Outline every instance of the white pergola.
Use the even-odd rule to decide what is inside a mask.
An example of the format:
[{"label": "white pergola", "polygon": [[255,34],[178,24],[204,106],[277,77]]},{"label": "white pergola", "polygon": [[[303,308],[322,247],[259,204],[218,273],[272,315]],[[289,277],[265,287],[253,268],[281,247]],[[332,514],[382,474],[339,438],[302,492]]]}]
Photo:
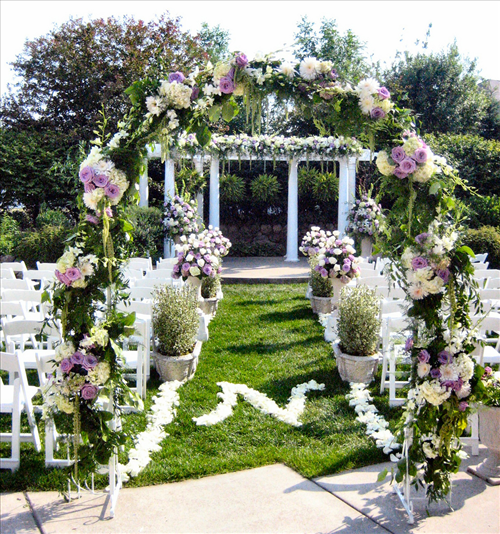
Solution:
[{"label": "white pergola", "polygon": [[[365,150],[361,156],[353,157],[338,157],[332,158],[309,155],[290,159],[286,156],[244,156],[235,153],[224,156],[226,160],[289,161],[288,200],[287,225],[287,244],[285,261],[292,262],[298,262],[298,166],[301,161],[338,161],[340,169],[339,178],[338,221],[338,229],[343,236],[347,225],[348,214],[356,196],[356,161],[370,161],[370,150]],[[204,164],[210,162],[209,199],[209,224],[215,227],[220,227],[220,199],[219,192],[220,158],[214,155],[194,156],[195,168],[202,175]],[[175,153],[171,153],[171,159],[165,160],[165,200],[175,194]],[[140,206],[148,206],[148,174],[146,169],[140,180],[139,188],[140,196]],[[160,145],[156,145],[154,149],[148,148],[148,159],[161,157],[161,150]],[[199,214],[203,215],[203,195],[197,197]],[[166,241],[165,246],[165,257],[173,256],[173,251]]]}]

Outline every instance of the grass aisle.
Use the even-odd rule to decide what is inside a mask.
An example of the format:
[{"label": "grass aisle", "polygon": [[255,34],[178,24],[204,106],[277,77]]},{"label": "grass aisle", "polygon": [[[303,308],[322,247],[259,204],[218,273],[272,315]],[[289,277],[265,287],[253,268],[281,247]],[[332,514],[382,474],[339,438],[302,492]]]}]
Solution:
[{"label": "grass aisle", "polygon": [[[323,330],[305,297],[306,284],[250,285],[224,285],[224,298],[219,304],[217,315],[209,326],[210,340],[203,345],[195,377],[179,389],[180,401],[175,421],[165,429],[170,434],[162,443],[162,451],[152,455],[152,461],[142,473],[128,482],[126,486],[142,486],[229,472],[282,462],[307,477],[329,474],[386,460],[385,456],[365,433],[365,427],[355,420],[355,413],[344,396],[349,390],[348,384],[342,383],[336,370],[331,348],[323,339]],[[232,417],[212,427],[196,426],[192,419],[208,413],[217,406],[221,389],[216,383],[224,381],[246,385],[263,393],[283,407],[287,404],[292,387],[312,379],[325,384],[325,390],[308,392],[302,427],[292,427],[258,411],[240,397]],[[61,481],[61,474],[48,472],[43,466],[43,454],[35,454],[30,446],[23,446],[21,467],[18,473],[2,472],[0,480],[3,491],[11,489],[56,489]],[[124,416],[124,425],[136,435],[146,427],[145,413]],[[375,403],[388,420],[397,416],[400,410],[388,410],[385,398],[375,397]],[[147,411],[160,383],[154,370],[148,388]],[[377,382],[373,382],[371,390],[376,395]]]}]

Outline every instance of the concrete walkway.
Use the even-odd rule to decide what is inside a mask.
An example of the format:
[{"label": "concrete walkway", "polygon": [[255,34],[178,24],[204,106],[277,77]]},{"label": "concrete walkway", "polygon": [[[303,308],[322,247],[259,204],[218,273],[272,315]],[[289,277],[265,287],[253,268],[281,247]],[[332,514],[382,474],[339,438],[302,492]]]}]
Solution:
[{"label": "concrete walkway", "polygon": [[278,257],[263,258],[259,257],[237,258],[231,257],[227,257],[223,259],[222,282],[225,283],[305,283],[309,277],[310,268],[305,257],[300,257],[298,262],[287,262],[284,258]]},{"label": "concrete walkway", "polygon": [[31,492],[1,495],[1,534],[102,533],[201,533],[287,533],[397,534],[412,533],[435,534],[498,534],[500,530],[500,486],[490,486],[480,479],[465,472],[467,465],[477,465],[485,456],[485,449],[481,448],[480,456],[468,459],[453,480],[452,500],[453,512],[445,505],[434,506],[429,517],[422,502],[414,501],[415,525],[407,525],[407,517],[397,496],[392,492],[388,482],[377,482],[378,473],[390,464],[377,465],[310,480],[281,464],[227,474],[150,487],[121,489],[114,519],[109,519],[109,504],[106,494],[85,494],[79,499],[66,504],[57,492]]}]

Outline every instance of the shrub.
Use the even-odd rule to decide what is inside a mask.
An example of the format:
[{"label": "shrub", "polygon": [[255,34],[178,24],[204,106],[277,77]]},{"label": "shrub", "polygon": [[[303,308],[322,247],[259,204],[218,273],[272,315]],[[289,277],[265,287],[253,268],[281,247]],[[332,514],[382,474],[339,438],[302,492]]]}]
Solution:
[{"label": "shrub", "polygon": [[132,257],[150,257],[156,260],[163,256],[163,238],[164,234],[163,219],[161,210],[157,208],[147,207],[132,206],[127,209],[126,215],[134,227],[133,234],[133,240],[129,245],[129,252]]},{"label": "shrub", "polygon": [[225,174],[220,177],[220,195],[221,201],[229,203],[235,203],[240,202],[244,200],[246,195],[245,188],[245,182],[244,178],[236,175],[229,174],[227,175]]},{"label": "shrub", "polygon": [[153,291],[152,323],[153,327],[155,349],[161,354],[169,356],[180,356],[188,354],[192,351],[195,345],[199,327],[198,304],[196,291],[189,287],[178,288],[166,285]]},{"label": "shrub", "polygon": [[341,296],[338,307],[337,332],[342,352],[356,356],[369,356],[377,353],[379,342],[380,324],[380,299],[375,290],[365,285],[360,285],[355,287],[344,287],[341,291]]},{"label": "shrub", "polygon": [[462,238],[462,243],[472,249],[476,254],[488,253],[487,261],[489,262],[489,268],[498,269],[500,268],[500,233],[493,226],[484,226],[478,229],[469,229]]},{"label": "shrub", "polygon": [[12,253],[19,239],[20,235],[20,225],[14,218],[7,214],[5,214],[0,221],[0,256],[13,254]]},{"label": "shrub", "polygon": [[211,298],[215,298],[221,286],[220,274],[213,277],[203,277],[202,279],[201,292],[201,296],[206,299]]},{"label": "shrub", "polygon": [[176,173],[175,179],[177,191],[179,191],[179,195],[184,197],[188,196],[192,198],[196,197],[197,194],[202,192],[206,186],[206,180],[204,176],[198,173],[196,169],[190,169],[186,167],[182,167],[178,173]]},{"label": "shrub", "polygon": [[500,229],[500,196],[496,195],[482,197],[472,196],[466,201],[469,213],[469,228],[479,228],[484,225],[494,226]]},{"label": "shrub", "polygon": [[333,296],[333,289],[331,279],[322,277],[318,271],[311,269],[310,282],[313,297],[321,297],[325,298]]},{"label": "shrub", "polygon": [[320,173],[317,169],[310,167],[300,167],[298,171],[298,190],[299,196],[304,196],[311,195],[313,191],[313,187],[317,180]]},{"label": "shrub", "polygon": [[339,180],[335,173],[319,173],[312,185],[312,193],[316,201],[326,203],[334,202],[338,200],[339,186]]},{"label": "shrub", "polygon": [[272,203],[277,200],[281,187],[276,176],[267,174],[262,174],[257,177],[251,182],[250,187],[252,196],[252,200],[264,203]]},{"label": "shrub", "polygon": [[22,233],[17,243],[12,252],[15,257],[25,262],[29,268],[36,268],[36,261],[54,263],[64,252],[66,238],[69,236],[69,229],[63,226],[45,226],[39,229]]},{"label": "shrub", "polygon": [[40,212],[36,219],[36,227],[41,228],[45,226],[63,226],[69,228],[70,226],[70,222],[67,216],[63,212],[58,210],[47,209]]}]

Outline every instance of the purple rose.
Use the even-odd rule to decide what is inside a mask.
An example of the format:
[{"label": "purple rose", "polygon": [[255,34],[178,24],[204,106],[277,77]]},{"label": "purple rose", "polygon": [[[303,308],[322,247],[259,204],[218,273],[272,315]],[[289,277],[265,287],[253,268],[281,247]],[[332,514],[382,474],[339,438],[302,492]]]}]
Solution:
[{"label": "purple rose", "polygon": [[173,279],[177,279],[181,278],[181,274],[178,273],[174,271],[173,273],[172,271],[172,277]]},{"label": "purple rose", "polygon": [[87,166],[80,171],[79,176],[80,180],[85,184],[90,182],[93,180],[94,176],[94,172],[92,168]]},{"label": "purple rose", "polygon": [[390,98],[390,92],[388,91],[386,87],[380,87],[377,92],[378,96],[381,100],[384,100]]},{"label": "purple rose", "polygon": [[105,195],[112,199],[116,198],[120,195],[120,191],[119,187],[114,184],[110,183],[108,183],[104,189]]},{"label": "purple rose", "polygon": [[427,259],[424,258],[419,256],[414,258],[411,263],[413,269],[416,270],[428,267],[428,263]]},{"label": "purple rose", "polygon": [[71,359],[64,358],[60,363],[60,368],[63,373],[68,373],[73,367],[73,363],[69,360]]},{"label": "purple rose", "polygon": [[438,361],[442,364],[449,364],[453,362],[453,356],[447,351],[441,351],[438,355]]},{"label": "purple rose", "polygon": [[85,400],[90,400],[94,399],[97,396],[99,389],[94,385],[86,383],[81,389],[81,397]]},{"label": "purple rose", "polygon": [[459,404],[459,410],[462,412],[466,411],[469,405],[468,402],[464,401],[461,401]]},{"label": "purple rose", "polygon": [[415,152],[413,156],[414,159],[419,163],[425,163],[428,159],[429,155],[426,149],[424,148],[418,148]]},{"label": "purple rose", "polygon": [[393,173],[397,178],[402,179],[406,178],[409,175],[405,172],[404,172],[402,168],[398,166],[398,168],[397,166],[393,172]]},{"label": "purple rose", "polygon": [[97,224],[99,223],[99,219],[93,215],[87,214],[86,217],[86,221],[92,224]]},{"label": "purple rose", "polygon": [[107,175],[103,174],[99,174],[95,176],[94,175],[93,183],[98,187],[104,188],[109,182],[109,178]]},{"label": "purple rose", "polygon": [[238,67],[243,68],[248,65],[248,59],[246,55],[242,53],[241,53],[235,58],[235,62]]},{"label": "purple rose", "polygon": [[182,271],[186,271],[185,272],[189,271],[189,270],[191,266],[191,264],[187,262],[182,265]]},{"label": "purple rose", "polygon": [[342,267],[342,271],[346,272],[346,273],[350,271],[351,267],[350,264],[348,264],[344,263]]},{"label": "purple rose", "polygon": [[427,240],[429,236],[429,234],[427,233],[421,233],[415,237],[416,242],[420,244],[420,245],[424,244]]},{"label": "purple rose", "polygon": [[200,91],[199,87],[195,86],[192,89],[192,91],[190,99],[192,101],[196,100],[198,98]]},{"label": "purple rose", "polygon": [[432,368],[430,372],[431,377],[435,379],[440,378],[441,374],[440,370],[436,368]]},{"label": "purple rose", "polygon": [[406,154],[404,150],[401,146],[397,146],[399,147],[394,147],[391,152],[391,156],[394,161],[394,162],[399,163],[403,161],[406,157]]},{"label": "purple rose", "polygon": [[75,281],[81,278],[83,276],[82,275],[79,269],[75,267],[72,267],[67,269],[65,274],[70,281],[71,282]]},{"label": "purple rose", "polygon": [[168,79],[169,83],[177,82],[178,83],[182,83],[185,79],[185,77],[181,72],[177,71],[178,72],[170,73]]},{"label": "purple rose", "polygon": [[90,354],[86,354],[83,361],[82,365],[87,371],[91,370],[97,366],[98,362],[97,358],[94,355]]},{"label": "purple rose", "polygon": [[419,361],[424,363],[428,363],[430,360],[430,355],[427,350],[423,349],[424,350],[421,350],[418,356]]},{"label": "purple rose", "polygon": [[400,161],[400,166],[402,170],[408,174],[413,173],[416,169],[416,165],[415,161],[411,158],[406,157],[401,163]]},{"label": "purple rose", "polygon": [[213,270],[211,266],[207,264],[205,264],[202,269],[202,270],[205,275],[209,276],[211,275]]},{"label": "purple rose", "polygon": [[377,120],[382,119],[386,116],[386,113],[379,107],[375,107],[371,110],[370,115],[370,117],[373,119]]},{"label": "purple rose", "polygon": [[320,273],[323,278],[327,278],[328,276],[328,271],[324,268],[320,268]]},{"label": "purple rose", "polygon": [[174,273],[178,273],[180,272],[180,268],[179,264],[175,264],[173,267],[173,271]]},{"label": "purple rose", "polygon": [[84,184],[84,192],[86,193],[90,193],[96,189],[95,185],[93,183],[89,182]]},{"label": "purple rose", "polygon": [[447,284],[451,273],[450,273],[449,269],[445,268],[446,269],[438,269],[436,272],[437,276],[443,280],[445,284]]},{"label": "purple rose", "polygon": [[484,373],[487,377],[488,376],[492,374],[492,368],[488,366],[487,365],[484,369]]},{"label": "purple rose", "polygon": [[84,361],[85,357],[83,353],[76,351],[70,358],[71,362],[76,365],[82,365]]},{"label": "purple rose", "polygon": [[229,94],[233,93],[235,87],[233,81],[230,77],[226,76],[221,78],[219,83],[220,91],[225,94]]}]

